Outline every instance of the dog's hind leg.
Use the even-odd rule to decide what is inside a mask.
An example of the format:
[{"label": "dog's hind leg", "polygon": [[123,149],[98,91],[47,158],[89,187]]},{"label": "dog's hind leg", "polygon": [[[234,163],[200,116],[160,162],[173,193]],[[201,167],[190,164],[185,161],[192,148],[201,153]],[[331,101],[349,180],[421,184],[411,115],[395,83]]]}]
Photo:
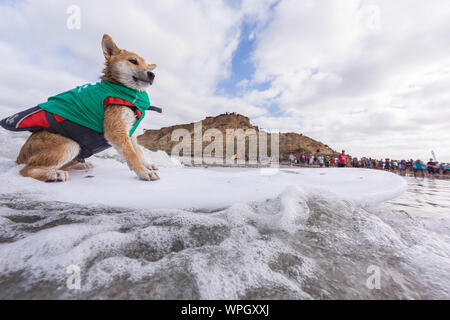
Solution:
[{"label": "dog's hind leg", "polygon": [[64,182],[68,180],[69,176],[68,172],[63,170],[58,170],[55,168],[42,167],[36,166],[28,165],[20,171],[20,174],[25,177],[31,177],[37,180],[45,182]]},{"label": "dog's hind leg", "polygon": [[70,171],[71,170],[85,170],[93,168],[94,166],[92,163],[88,162],[86,162],[83,160],[74,159],[63,167],[62,170]]},{"label": "dog's hind leg", "polygon": [[17,159],[17,163],[26,165],[19,173],[25,177],[31,177],[38,180],[48,182],[67,181],[69,176],[68,172],[60,169],[77,157],[80,151],[80,146],[74,141],[58,134],[54,134],[46,131],[39,131],[32,134],[28,139],[22,148]]}]

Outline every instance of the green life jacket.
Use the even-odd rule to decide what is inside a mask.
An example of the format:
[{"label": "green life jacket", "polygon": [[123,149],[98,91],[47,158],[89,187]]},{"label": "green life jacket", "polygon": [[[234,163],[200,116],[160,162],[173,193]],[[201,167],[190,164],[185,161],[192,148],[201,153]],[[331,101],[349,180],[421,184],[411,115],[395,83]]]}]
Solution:
[{"label": "green life jacket", "polygon": [[103,122],[104,120],[104,108],[111,104],[116,104],[136,107],[140,115],[130,130],[129,135],[131,136],[145,116],[145,111],[149,109],[150,105],[150,101],[147,93],[129,88],[121,84],[106,81],[102,81],[95,84],[87,84],[83,85],[49,98],[47,102],[39,104],[39,107],[47,111],[63,117],[76,123],[104,134]]}]

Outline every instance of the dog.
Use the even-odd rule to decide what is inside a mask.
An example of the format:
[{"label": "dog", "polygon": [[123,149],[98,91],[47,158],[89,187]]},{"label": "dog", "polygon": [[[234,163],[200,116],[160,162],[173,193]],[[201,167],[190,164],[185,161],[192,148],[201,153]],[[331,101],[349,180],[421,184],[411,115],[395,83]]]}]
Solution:
[{"label": "dog", "polygon": [[22,147],[17,158],[17,163],[26,165],[20,171],[20,175],[46,182],[63,182],[69,179],[69,170],[85,169],[92,168],[92,164],[85,162],[86,158],[109,147],[114,147],[125,160],[131,170],[142,180],[151,181],[159,180],[156,166],[146,160],[134,134],[136,128],[151,105],[145,90],[153,84],[155,64],[148,64],[138,54],[119,48],[110,36],[105,33],[101,44],[105,60],[105,65],[100,82],[94,85],[88,84],[49,98],[47,102],[3,120],[0,123],[4,128],[15,131],[29,130],[33,132]]}]

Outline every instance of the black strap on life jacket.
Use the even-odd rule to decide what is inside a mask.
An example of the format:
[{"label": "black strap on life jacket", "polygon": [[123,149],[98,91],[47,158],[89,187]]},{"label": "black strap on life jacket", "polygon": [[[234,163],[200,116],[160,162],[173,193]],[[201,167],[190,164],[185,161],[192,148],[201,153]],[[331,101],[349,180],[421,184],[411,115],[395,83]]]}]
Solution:
[{"label": "black strap on life jacket", "polygon": [[160,113],[162,113],[162,108],[155,106],[150,106],[148,110],[153,111]]}]

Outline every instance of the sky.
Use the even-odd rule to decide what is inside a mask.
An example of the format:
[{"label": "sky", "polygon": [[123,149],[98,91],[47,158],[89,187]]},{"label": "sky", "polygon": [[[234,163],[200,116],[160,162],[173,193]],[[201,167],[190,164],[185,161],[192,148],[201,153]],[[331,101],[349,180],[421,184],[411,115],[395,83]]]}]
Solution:
[{"label": "sky", "polygon": [[252,123],[262,128],[298,132],[320,141],[339,151],[343,149],[353,156],[429,159],[433,149],[439,161],[450,161],[450,4],[449,0],[343,1],[313,0],[238,0],[221,1],[201,0],[103,1],[50,0],[28,1],[0,0],[0,115],[4,116],[36,105],[51,96],[89,82],[98,82],[104,60],[101,48],[101,38],[104,33],[110,34],[119,47],[138,53],[150,63],[157,64],[155,84],[148,90],[152,104],[164,107],[163,114],[149,113],[140,130],[196,121],[226,112],[235,112],[248,116]]}]

